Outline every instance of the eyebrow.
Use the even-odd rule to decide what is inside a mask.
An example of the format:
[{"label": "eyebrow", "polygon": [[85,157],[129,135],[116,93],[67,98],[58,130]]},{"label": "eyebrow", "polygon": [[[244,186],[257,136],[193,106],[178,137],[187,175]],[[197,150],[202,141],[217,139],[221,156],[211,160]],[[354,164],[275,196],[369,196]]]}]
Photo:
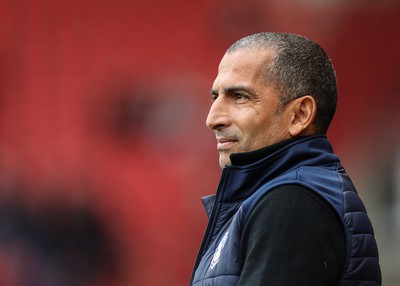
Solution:
[{"label": "eyebrow", "polygon": [[[240,85],[238,86],[229,86],[224,88],[223,90],[225,94],[233,94],[237,92],[245,92],[251,95],[256,95],[255,92],[249,87]],[[218,95],[218,91],[215,89],[211,89],[210,94],[213,95]]]}]

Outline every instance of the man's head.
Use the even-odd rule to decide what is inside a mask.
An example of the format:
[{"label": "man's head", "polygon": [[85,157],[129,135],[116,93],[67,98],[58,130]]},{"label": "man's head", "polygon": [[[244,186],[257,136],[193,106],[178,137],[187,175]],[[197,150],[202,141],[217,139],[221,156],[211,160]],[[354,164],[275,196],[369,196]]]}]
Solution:
[{"label": "man's head", "polygon": [[232,45],[227,51],[221,61],[211,92],[214,101],[207,118],[207,126],[215,132],[217,139],[221,166],[230,164],[229,157],[231,153],[252,151],[293,137],[304,136],[319,133],[326,133],[336,109],[337,97],[336,77],[331,63],[327,55],[319,45],[307,38],[291,34],[273,33],[260,33],[243,38]]}]

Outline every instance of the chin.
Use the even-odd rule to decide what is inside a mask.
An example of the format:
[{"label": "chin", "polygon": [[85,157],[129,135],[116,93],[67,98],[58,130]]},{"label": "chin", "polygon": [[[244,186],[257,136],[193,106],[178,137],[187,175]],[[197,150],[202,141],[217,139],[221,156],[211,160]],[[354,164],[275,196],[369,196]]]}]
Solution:
[{"label": "chin", "polygon": [[220,167],[223,168],[226,166],[227,166],[231,165],[231,161],[229,160],[220,160],[219,163]]}]

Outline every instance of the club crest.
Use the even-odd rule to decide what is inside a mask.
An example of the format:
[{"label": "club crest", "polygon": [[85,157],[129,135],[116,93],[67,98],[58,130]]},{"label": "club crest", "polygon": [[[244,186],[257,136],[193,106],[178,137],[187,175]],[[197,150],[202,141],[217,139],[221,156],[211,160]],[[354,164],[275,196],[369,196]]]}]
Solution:
[{"label": "club crest", "polygon": [[217,247],[213,256],[213,258],[210,264],[210,267],[212,270],[219,261],[222,249],[223,249],[227,239],[228,238],[229,230],[224,234],[224,235]]}]

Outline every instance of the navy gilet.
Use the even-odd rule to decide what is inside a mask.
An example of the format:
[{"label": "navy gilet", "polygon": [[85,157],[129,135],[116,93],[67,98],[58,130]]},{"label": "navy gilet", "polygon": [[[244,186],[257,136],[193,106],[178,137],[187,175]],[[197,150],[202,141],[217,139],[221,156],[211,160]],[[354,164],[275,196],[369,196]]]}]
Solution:
[{"label": "navy gilet", "polygon": [[346,241],[346,261],[342,276],[338,285],[349,285],[376,286],[381,285],[381,274],[378,257],[378,252],[372,226],[362,202],[357,193],[353,184],[341,164],[338,157],[334,154],[331,146],[325,135],[314,135],[297,140],[272,153],[260,160],[251,164],[243,166],[230,165],[224,168],[216,195],[203,198],[203,202],[209,215],[209,223],[197,258],[192,276],[191,285],[196,286],[226,286],[237,285],[242,267],[239,257],[242,232],[255,205],[264,194],[278,186],[286,184],[297,184],[305,187],[315,192],[321,196],[334,208],[343,224]]}]

